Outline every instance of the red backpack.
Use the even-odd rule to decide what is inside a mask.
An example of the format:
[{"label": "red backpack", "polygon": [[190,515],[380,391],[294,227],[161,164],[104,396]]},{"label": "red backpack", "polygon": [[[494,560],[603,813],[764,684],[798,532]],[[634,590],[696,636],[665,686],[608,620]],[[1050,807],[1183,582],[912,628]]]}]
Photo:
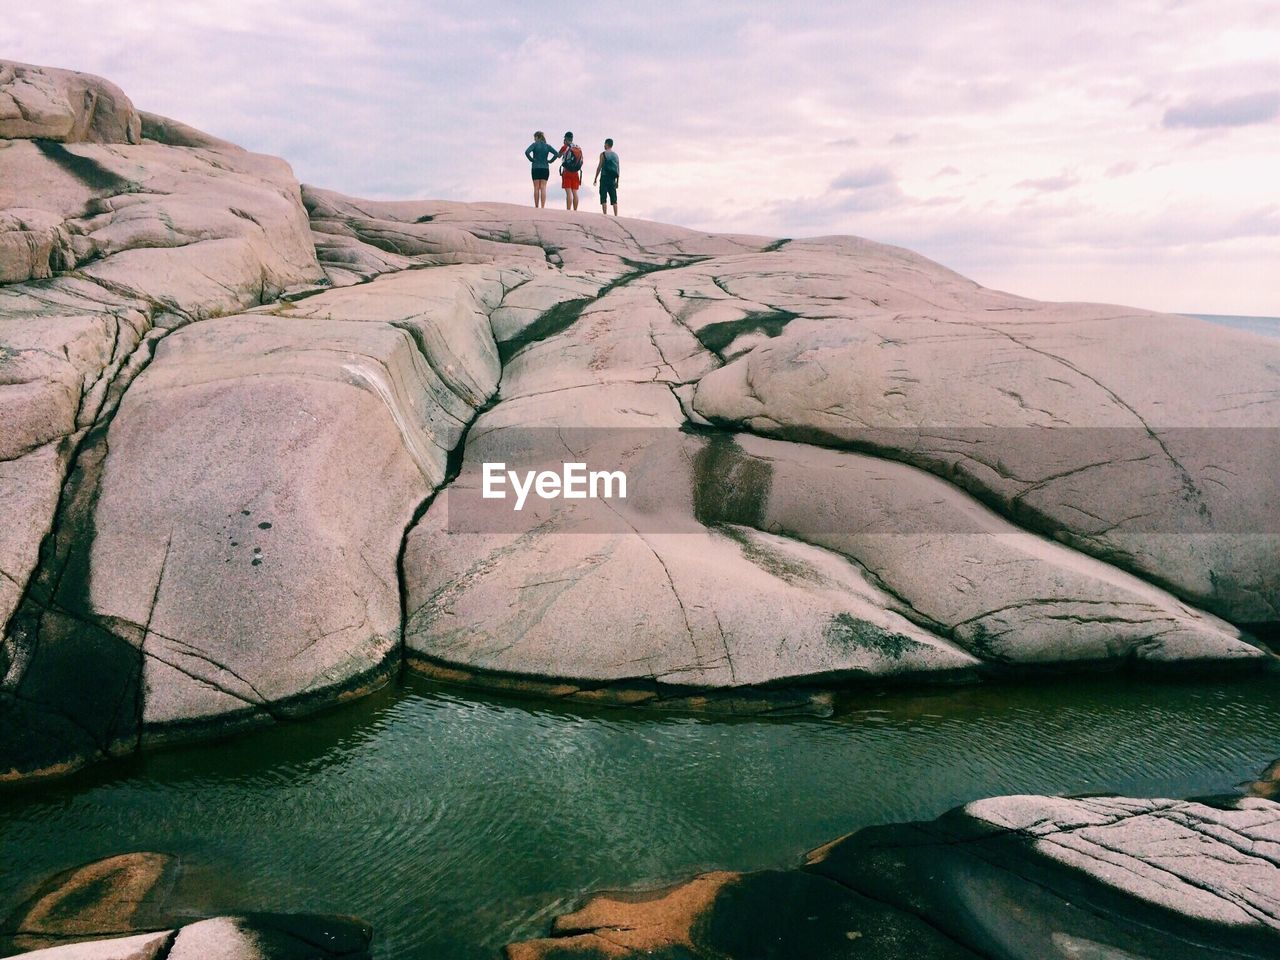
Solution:
[{"label": "red backpack", "polygon": [[576,172],[580,171],[583,165],[583,155],[581,149],[577,146],[573,144],[565,153],[563,158],[562,167],[562,172]]}]

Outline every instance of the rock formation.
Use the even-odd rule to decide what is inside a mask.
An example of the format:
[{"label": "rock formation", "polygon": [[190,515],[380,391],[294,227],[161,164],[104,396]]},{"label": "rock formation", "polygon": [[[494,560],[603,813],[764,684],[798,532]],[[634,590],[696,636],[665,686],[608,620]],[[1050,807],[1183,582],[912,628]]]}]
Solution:
[{"label": "rock formation", "polygon": [[74,143],[84,142],[138,144],[142,136],[142,117],[122,90],[105,79],[83,73],[5,61],[0,63],[0,139],[38,139],[51,142]]},{"label": "rock formation", "polygon": [[[1280,457],[1280,343],[1184,318],[1089,304],[1044,304],[984,289],[908,251],[847,237],[792,241],[708,234],[646,222],[492,204],[365,202],[297,184],[288,166],[135,107],[113,85],[78,73],[0,64],[0,625],[0,778],[57,773],[154,742],[295,716],[384,684],[405,662],[437,676],[566,696],[737,710],[797,707],[834,683],[974,679],[1017,671],[1130,665],[1269,668],[1276,658],[1251,635],[1280,621],[1276,471]],[[496,513],[477,494],[487,459],[527,465],[582,461],[632,477],[627,500],[540,501],[518,516]]]},{"label": "rock formation", "polygon": [[933,821],[867,828],[812,852],[803,868],[746,874],[710,873],[667,891],[600,896],[555,921],[551,938],[508,946],[509,960],[569,960],[576,957],[738,958],[767,956],[808,958],[911,957],[950,960],[997,957],[1019,960],[1254,958],[1276,957],[1280,945],[1280,804],[1264,799],[1223,800],[1216,803],[1112,797],[1071,798],[1014,796],[977,801]]}]

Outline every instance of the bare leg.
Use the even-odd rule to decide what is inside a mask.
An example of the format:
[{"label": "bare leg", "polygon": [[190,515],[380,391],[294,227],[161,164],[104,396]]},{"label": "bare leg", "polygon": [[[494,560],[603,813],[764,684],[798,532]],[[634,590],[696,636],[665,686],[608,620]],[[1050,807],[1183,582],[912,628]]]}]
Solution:
[{"label": "bare leg", "polygon": [[573,200],[572,194],[572,190],[569,188],[565,188],[566,202],[566,210],[572,210],[573,208],[572,200]]},{"label": "bare leg", "polygon": [[578,190],[575,188],[572,192],[572,207],[575,212],[578,208],[579,203],[579,199]]},{"label": "bare leg", "polygon": [[618,208],[616,203],[614,204],[613,205],[613,214],[616,218],[618,215]]}]

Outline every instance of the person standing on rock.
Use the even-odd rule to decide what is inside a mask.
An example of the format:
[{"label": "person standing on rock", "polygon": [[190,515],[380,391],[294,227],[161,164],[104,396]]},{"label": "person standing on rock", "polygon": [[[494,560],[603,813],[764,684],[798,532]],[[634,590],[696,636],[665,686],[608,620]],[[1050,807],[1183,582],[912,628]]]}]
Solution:
[{"label": "person standing on rock", "polygon": [[564,142],[557,155],[562,158],[561,174],[562,178],[562,185],[566,193],[566,210],[577,210],[579,201],[578,192],[581,182],[581,172],[583,165],[583,151],[573,143],[573,132],[566,132],[564,136]]},{"label": "person standing on rock", "polygon": [[532,176],[534,192],[534,208],[545,208],[547,183],[550,175],[550,161],[558,156],[558,152],[547,143],[543,131],[535,131],[534,140],[526,149],[525,155],[532,165]]},{"label": "person standing on rock", "polygon": [[612,201],[614,217],[618,215],[617,187],[620,180],[620,160],[616,152],[612,150],[614,141],[608,137],[604,142],[604,149],[600,154],[593,183],[599,183],[599,191],[602,213],[608,215],[606,200]]}]

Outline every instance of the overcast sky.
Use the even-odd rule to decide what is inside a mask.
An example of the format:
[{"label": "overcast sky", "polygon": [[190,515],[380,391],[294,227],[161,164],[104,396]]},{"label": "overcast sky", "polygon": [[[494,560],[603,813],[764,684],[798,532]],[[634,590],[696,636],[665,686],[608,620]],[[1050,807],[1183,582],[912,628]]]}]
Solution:
[{"label": "overcast sky", "polygon": [[[592,159],[604,136],[612,136],[623,159],[622,213],[707,229],[791,236],[850,233],[911,247],[987,285],[1041,298],[1103,300],[1177,311],[1280,315],[1280,4],[1272,0],[1111,0],[1102,3],[686,0],[681,3],[555,3],[410,0],[277,2],[262,0],[15,3],[0,17],[0,56],[98,73],[120,84],[141,108],[165,114],[292,163],[301,180],[364,197],[529,201],[529,175],[522,153],[536,127],[554,141],[571,128]],[[564,200],[553,177],[550,205]]]}]

